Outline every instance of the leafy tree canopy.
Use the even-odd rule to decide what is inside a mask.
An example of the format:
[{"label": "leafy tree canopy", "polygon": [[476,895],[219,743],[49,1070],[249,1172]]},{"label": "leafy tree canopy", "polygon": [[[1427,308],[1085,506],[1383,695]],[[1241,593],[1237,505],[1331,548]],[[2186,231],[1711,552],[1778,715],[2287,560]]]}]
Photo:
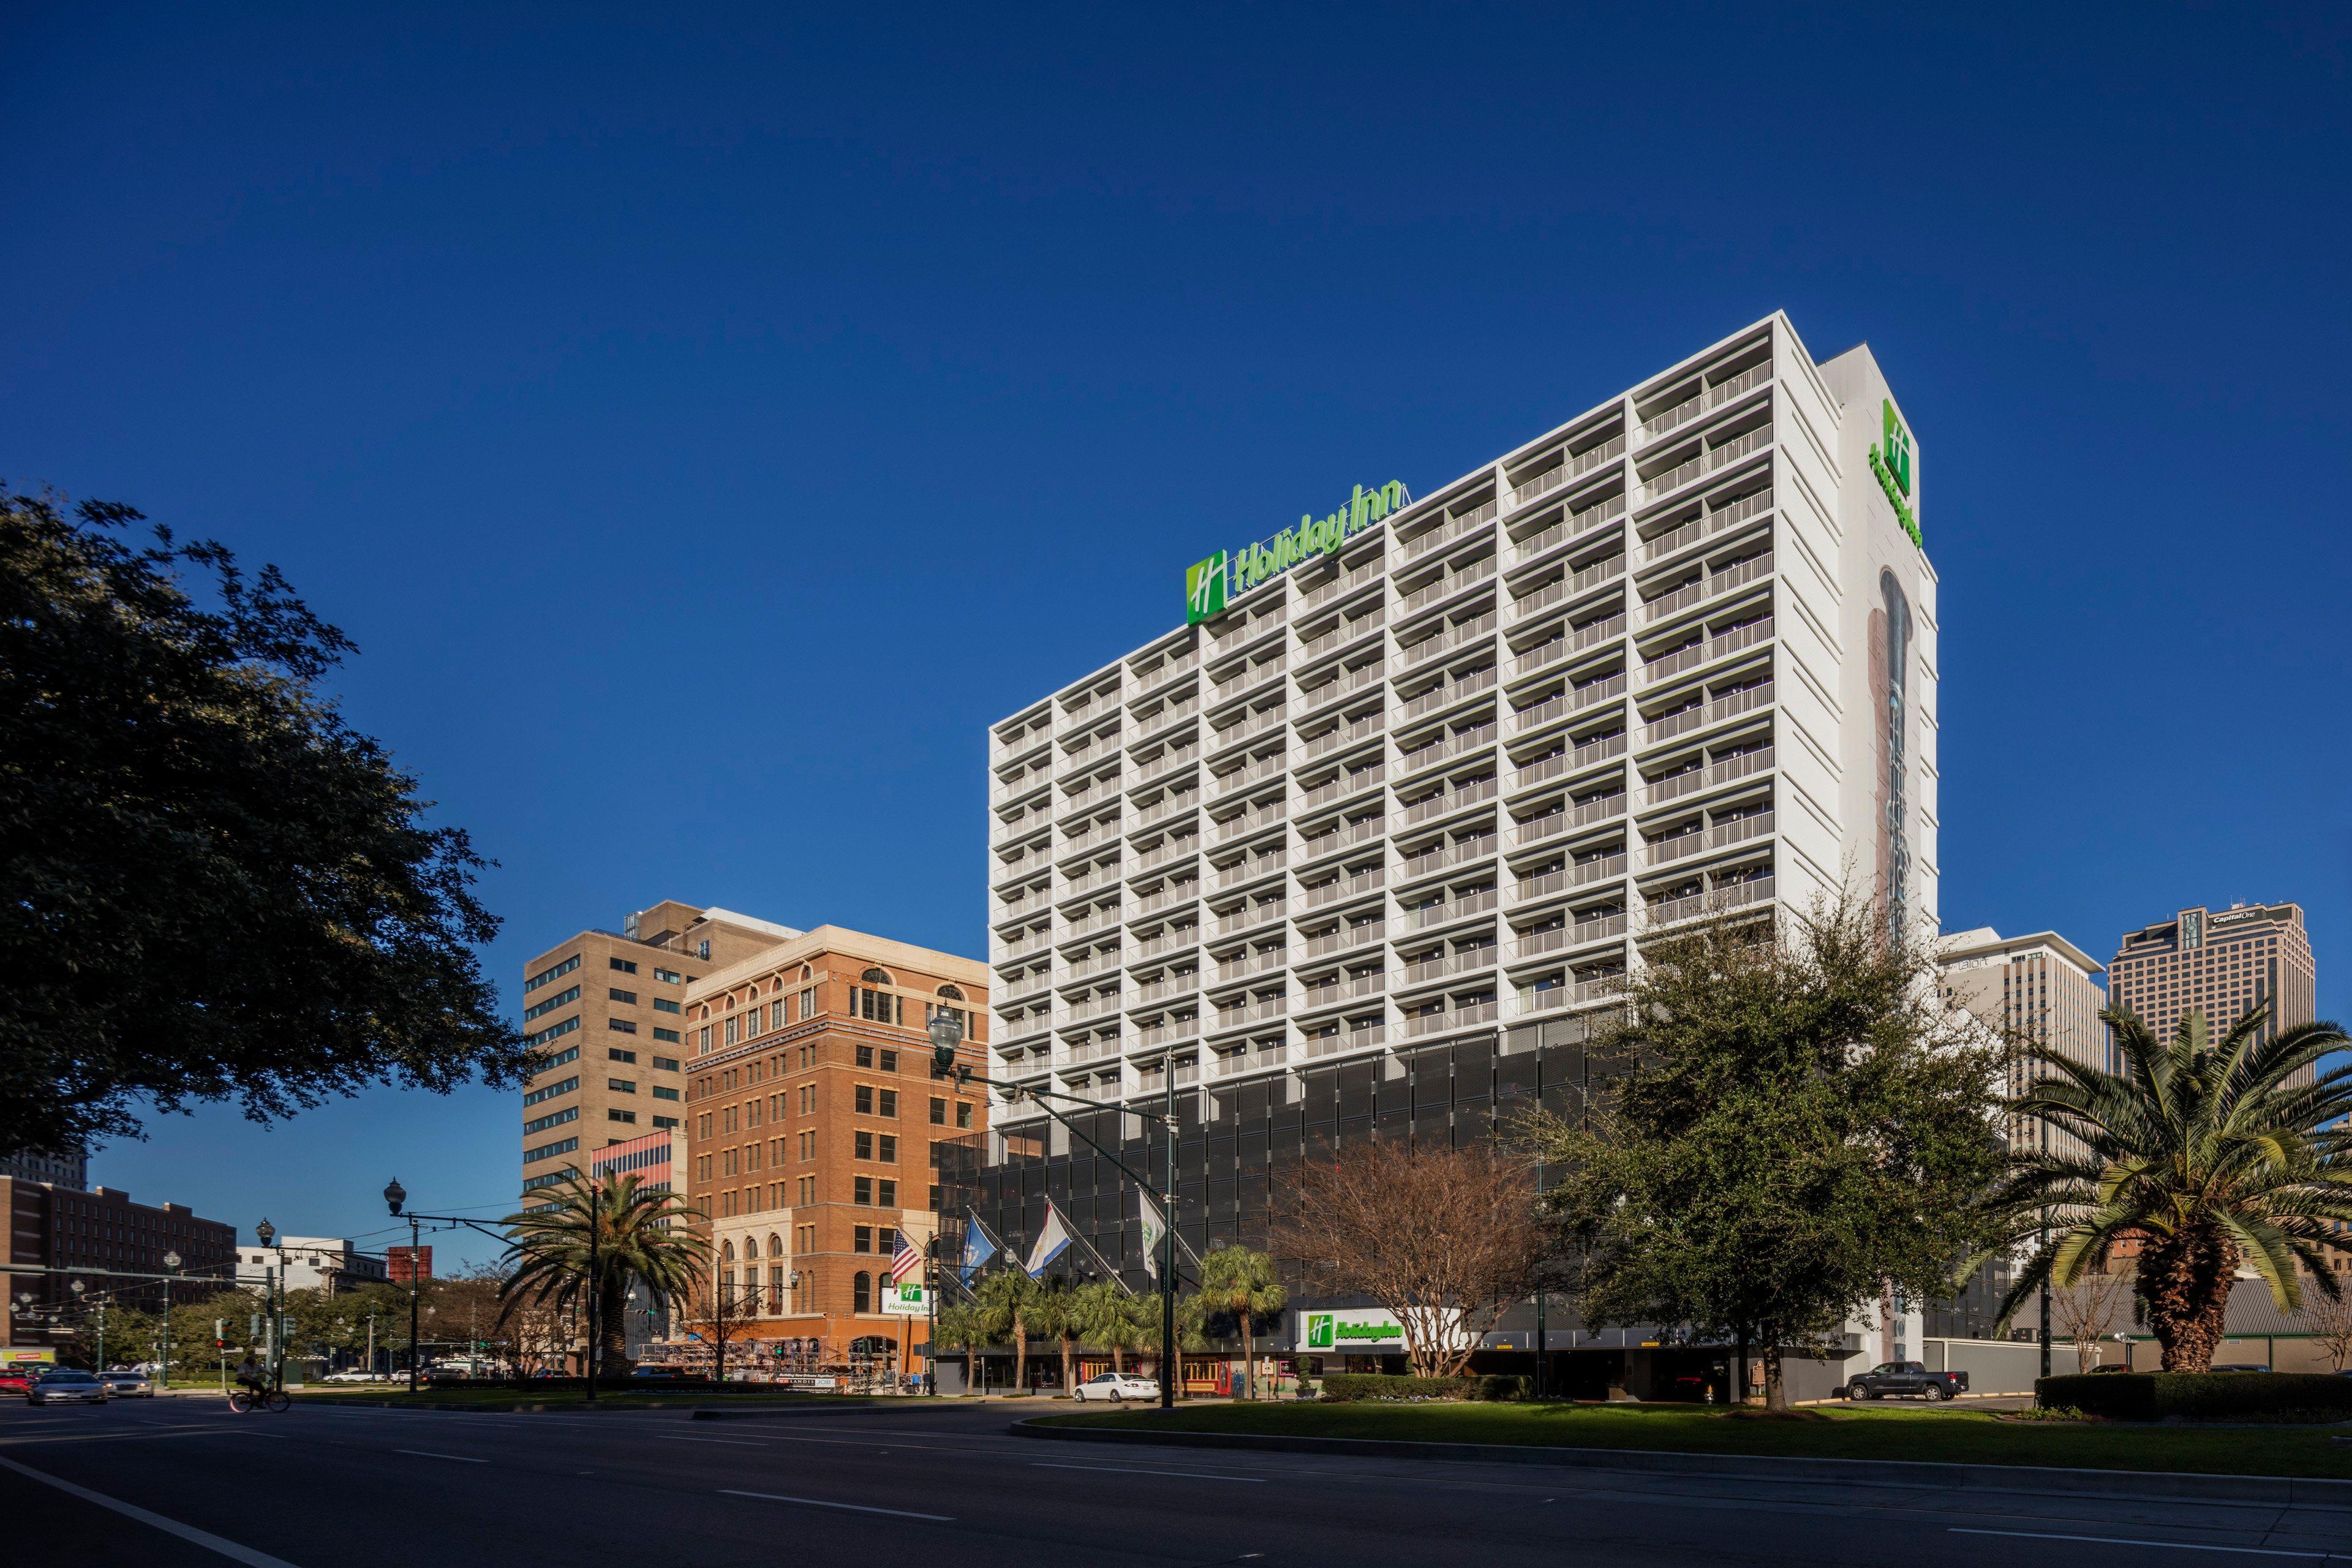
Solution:
[{"label": "leafy tree canopy", "polygon": [[2001,1167],[1994,1115],[2001,1054],[1968,1016],[1942,1005],[1930,954],[1887,930],[1871,907],[1851,899],[1816,907],[1779,931],[1750,918],[1726,918],[1654,944],[1625,987],[1625,1012],[1596,1045],[1633,1066],[1577,1122],[1541,1114],[1529,1124],[1538,1151],[1559,1171],[1547,1202],[1583,1255],[1580,1302],[1589,1322],[1681,1324],[1749,1334],[1767,1350],[1768,1396],[1779,1402],[1777,1348],[1831,1332],[1890,1284],[1921,1299],[1943,1293],[1986,1232],[1977,1203]]},{"label": "leafy tree canopy", "polygon": [[[425,825],[430,804],[379,743],[348,726],[318,682],[354,645],[309,611],[273,566],[248,579],[219,544],[178,542],[161,526],[144,549],[118,536],[142,515],[125,506],[85,502],[68,518],[52,498],[0,493],[0,969],[10,976],[10,1006],[0,1010],[0,1149],[57,1150],[140,1131],[140,1101],[165,1110],[235,1097],[252,1119],[269,1120],[380,1082],[447,1091],[478,1072],[494,1084],[518,1080],[528,1061],[519,1033],[500,1017],[474,952],[499,926],[469,890],[483,863],[460,829]],[[183,583],[203,578],[206,606]]]}]

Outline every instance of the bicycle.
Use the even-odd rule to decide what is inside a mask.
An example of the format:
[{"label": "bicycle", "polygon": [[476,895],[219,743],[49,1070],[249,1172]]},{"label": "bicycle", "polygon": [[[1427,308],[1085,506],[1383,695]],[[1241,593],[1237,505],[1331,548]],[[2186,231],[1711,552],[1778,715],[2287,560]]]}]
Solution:
[{"label": "bicycle", "polygon": [[227,1402],[233,1413],[247,1414],[257,1406],[275,1414],[289,1410],[291,1402],[290,1397],[283,1389],[276,1388],[257,1391],[241,1388],[229,1394]]}]

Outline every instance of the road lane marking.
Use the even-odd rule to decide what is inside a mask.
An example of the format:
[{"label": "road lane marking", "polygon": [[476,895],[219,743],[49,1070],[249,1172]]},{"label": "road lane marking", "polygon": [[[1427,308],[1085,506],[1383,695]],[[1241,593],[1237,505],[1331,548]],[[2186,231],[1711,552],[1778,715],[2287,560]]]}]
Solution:
[{"label": "road lane marking", "polygon": [[295,1568],[284,1560],[242,1545],[1,1457],[0,1467],[207,1549],[252,1568]]},{"label": "road lane marking", "polygon": [[659,1440],[689,1442],[731,1446],[766,1447],[765,1442],[734,1439],[722,1439],[664,1435]]},{"label": "road lane marking", "polygon": [[2168,1542],[2131,1538],[1951,1527],[1948,1532],[1968,1534],[2128,1545],[2170,1549],[2278,1556],[2326,1561],[2342,1555],[2326,1552]]},{"label": "road lane marking", "polygon": [[1040,1461],[1033,1463],[1032,1467],[1095,1471],[1108,1473],[1183,1477],[1246,1482],[1250,1484],[1263,1484],[1263,1478],[1206,1472],[1194,1472]]},{"label": "road lane marking", "polygon": [[488,1464],[484,1459],[425,1451],[403,1449],[394,1449],[393,1452],[417,1457],[425,1457],[457,1462]]},{"label": "road lane marking", "polygon": [[954,1517],[771,1493],[727,1489],[719,1489],[721,1494],[827,1509],[940,1522],[954,1522]]}]

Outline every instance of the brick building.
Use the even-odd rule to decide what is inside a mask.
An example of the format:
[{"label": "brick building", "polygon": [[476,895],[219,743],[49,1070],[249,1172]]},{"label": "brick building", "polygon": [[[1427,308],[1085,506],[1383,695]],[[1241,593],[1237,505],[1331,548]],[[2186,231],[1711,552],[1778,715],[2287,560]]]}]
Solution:
[{"label": "brick building", "polygon": [[962,1013],[972,1065],[983,1071],[990,972],[979,962],[825,925],[759,956],[715,970],[688,990],[688,1194],[706,1222],[715,1248],[713,1293],[745,1327],[730,1339],[773,1360],[782,1342],[793,1366],[841,1367],[860,1352],[910,1373],[922,1324],[883,1310],[892,1254],[902,1233],[920,1248],[932,1232],[932,1143],[986,1128],[986,1096],[930,1078],[927,1024],[936,1006]]},{"label": "brick building", "polygon": [[588,928],[536,955],[524,966],[522,1026],[542,1063],[526,1082],[521,1099],[521,1184],[524,1195],[589,1169],[589,1156],[609,1145],[679,1127],[683,1117],[685,992],[711,969],[737,963],[799,935],[793,929],[730,911],[665,900],[625,917],[621,932]]},{"label": "brick building", "polygon": [[[238,1255],[234,1226],[194,1215],[184,1205],[135,1205],[124,1191],[100,1186],[89,1192],[0,1175],[0,1210],[9,1220],[5,1251],[0,1251],[0,1295],[27,1310],[6,1316],[0,1344],[50,1342],[51,1336],[37,1325],[71,1299],[70,1283],[78,1278],[85,1286],[85,1301],[103,1297],[149,1309],[162,1305],[163,1284],[119,1276],[165,1274],[165,1254],[177,1255],[179,1278],[224,1285],[234,1279]],[[10,1262],[75,1272],[61,1274],[11,1274]],[[30,1292],[32,1303],[16,1302],[18,1295]]]},{"label": "brick building", "polygon": [[2315,964],[2299,905],[2288,902],[2276,905],[2236,905],[2218,912],[2199,906],[2124,936],[2109,970],[2114,1005],[2139,1016],[2160,1041],[2170,1037],[2184,1012],[2193,1008],[2202,1012],[2218,1035],[2257,1002],[2271,1005],[2263,1037],[2316,1019]]}]

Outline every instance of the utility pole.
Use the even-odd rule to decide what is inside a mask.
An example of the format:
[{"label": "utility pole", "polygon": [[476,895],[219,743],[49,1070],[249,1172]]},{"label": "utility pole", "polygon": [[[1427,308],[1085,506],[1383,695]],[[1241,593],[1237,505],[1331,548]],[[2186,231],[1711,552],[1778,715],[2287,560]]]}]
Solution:
[{"label": "utility pole", "polygon": [[600,1189],[593,1173],[589,1184],[589,1256],[587,1322],[588,1337],[585,1359],[586,1383],[585,1402],[594,1402],[601,1287],[601,1268],[599,1248],[601,1224]]},{"label": "utility pole", "polygon": [[1173,1047],[1163,1059],[1164,1095],[1163,1125],[1167,1139],[1165,1206],[1161,1217],[1161,1259],[1162,1331],[1160,1372],[1160,1405],[1163,1410],[1173,1409],[1176,1384],[1181,1373],[1177,1341],[1175,1317],[1175,1265],[1174,1227],[1177,1196],[1177,1131]]}]

